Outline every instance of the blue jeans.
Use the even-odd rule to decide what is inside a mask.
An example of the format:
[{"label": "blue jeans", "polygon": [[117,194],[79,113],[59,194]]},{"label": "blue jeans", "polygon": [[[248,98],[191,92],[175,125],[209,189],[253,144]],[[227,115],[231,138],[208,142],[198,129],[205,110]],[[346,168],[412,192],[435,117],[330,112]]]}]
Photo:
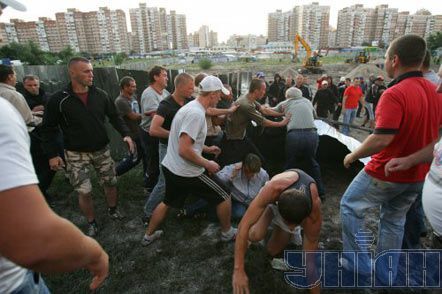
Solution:
[{"label": "blue jeans", "polygon": [[[377,253],[392,249],[401,249],[404,232],[404,226],[407,212],[415,200],[422,192],[423,182],[417,183],[394,183],[381,181],[369,176],[363,169],[353,180],[341,199],[340,210],[342,225],[343,250],[353,252],[360,251],[360,255],[359,266],[360,272],[368,272],[371,268],[369,255],[363,253],[370,249],[371,244],[364,248],[358,238],[361,234],[368,233],[365,229],[365,212],[370,208],[380,206],[380,217],[378,231]],[[383,266],[376,268],[377,277],[384,281],[385,277],[382,270]],[[343,253],[343,257],[350,262],[354,262],[352,255]],[[397,270],[398,258],[393,258],[392,269]]]},{"label": "blue jeans", "polygon": [[140,138],[139,137],[137,138],[132,138],[136,148],[136,153],[135,155],[130,153],[124,158],[116,165],[116,176],[120,176],[127,172],[137,165],[142,159],[143,165],[143,171],[145,175],[146,169],[146,163],[144,153],[144,147],[142,143]]},{"label": "blue jeans", "polygon": [[402,246],[402,249],[421,249],[420,238],[421,234],[426,234],[427,231],[424,220],[424,213],[422,203],[422,196],[420,193],[408,211],[406,216],[406,220],[404,228],[404,234]]},{"label": "blue jeans", "polygon": [[248,207],[248,206],[240,202],[236,201],[232,199],[232,213],[231,215],[232,219],[239,220],[243,217]]},{"label": "blue jeans", "polygon": [[[165,180],[163,172],[161,166],[160,167],[160,171],[157,183],[150,194],[147,198],[144,208],[145,216],[150,217],[155,209],[163,200],[165,196]],[[167,149],[167,145],[163,144],[164,143],[159,143],[158,152],[159,150],[159,161],[160,165],[163,160],[166,155]]]},{"label": "blue jeans", "polygon": [[298,130],[294,129],[289,131],[286,138],[286,159],[287,161],[285,169],[298,168],[305,171],[308,174],[316,181],[319,195],[321,196],[325,194],[325,189],[323,183],[322,183],[320,167],[316,159],[316,155],[319,143],[319,137],[316,130]]},{"label": "blue jeans", "polygon": [[[355,118],[357,110],[357,108],[353,109],[346,109],[344,114],[343,121],[346,124],[352,124]],[[349,127],[347,125],[343,125],[342,130],[342,132],[344,135],[348,135],[350,131]]]},{"label": "blue jeans", "polygon": [[[210,210],[209,204],[206,200],[202,199],[198,199],[198,200],[190,204],[185,205],[184,208],[186,211],[186,215],[189,216],[193,216],[198,213],[204,212],[208,212],[211,216],[214,212],[217,213],[211,209]],[[242,203],[232,199],[232,205],[231,218],[236,220],[240,220],[243,216],[247,210],[248,206]]]},{"label": "blue jeans", "polygon": [[22,284],[15,290],[10,294],[50,294],[50,292],[45,283],[43,279],[39,274],[35,273],[32,271],[28,271]]}]

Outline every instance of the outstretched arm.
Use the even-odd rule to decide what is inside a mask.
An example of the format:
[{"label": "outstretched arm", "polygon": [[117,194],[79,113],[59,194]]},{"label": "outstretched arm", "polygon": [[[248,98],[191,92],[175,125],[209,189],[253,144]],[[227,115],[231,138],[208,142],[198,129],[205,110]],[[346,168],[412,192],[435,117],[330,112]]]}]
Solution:
[{"label": "outstretched arm", "polygon": [[[322,222],[321,207],[321,201],[318,194],[317,188],[315,184],[311,184],[312,202],[312,211],[309,217],[305,221],[303,225],[304,238],[303,245],[303,251],[316,251],[318,247]],[[315,285],[318,280],[318,275],[316,266],[316,262],[313,255],[307,255],[307,275],[309,281],[311,285]],[[317,285],[311,289],[310,288],[310,293],[313,294],[320,293],[320,289],[319,285]]]},{"label": "outstretched arm", "polygon": [[71,223],[55,214],[47,205],[37,185],[22,186],[0,192],[0,229],[2,236],[0,243],[0,249],[1,255],[22,266],[40,272],[67,272],[82,268],[88,269],[94,277],[90,289],[95,289],[104,281],[108,274],[108,256],[95,240],[86,236]]},{"label": "outstretched arm", "polygon": [[240,223],[238,227],[238,232],[236,237],[234,259],[234,269],[232,283],[233,290],[235,294],[245,293],[249,293],[248,278],[244,268],[244,263],[245,255],[247,250],[250,231],[251,228],[259,219],[268,205],[275,202],[280,193],[293,182],[293,177],[288,173],[284,173],[277,175],[268,182],[266,184],[260,191],[256,197],[251,203]]}]

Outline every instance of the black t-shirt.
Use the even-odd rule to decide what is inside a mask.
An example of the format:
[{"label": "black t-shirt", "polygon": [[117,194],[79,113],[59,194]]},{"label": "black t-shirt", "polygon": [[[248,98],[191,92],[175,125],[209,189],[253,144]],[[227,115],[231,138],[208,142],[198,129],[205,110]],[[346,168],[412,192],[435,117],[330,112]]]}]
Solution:
[{"label": "black t-shirt", "polygon": [[[172,95],[171,95],[161,101],[156,112],[156,115],[158,115],[164,118],[164,121],[161,127],[167,130],[170,130],[172,122],[174,117],[178,111],[182,106],[177,103],[174,99]],[[159,138],[160,142],[167,145],[168,143],[168,139],[166,138]],[[184,104],[188,103],[193,99],[189,98],[185,100]]]}]

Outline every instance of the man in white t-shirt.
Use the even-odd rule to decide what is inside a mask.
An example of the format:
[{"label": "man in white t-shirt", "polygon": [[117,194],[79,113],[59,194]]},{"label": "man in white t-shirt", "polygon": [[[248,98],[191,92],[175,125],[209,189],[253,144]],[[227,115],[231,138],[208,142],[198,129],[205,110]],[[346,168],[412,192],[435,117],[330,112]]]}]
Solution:
[{"label": "man in white t-shirt", "polygon": [[204,199],[215,206],[221,227],[221,240],[226,242],[234,239],[237,230],[232,228],[230,220],[231,214],[231,202],[229,194],[225,191],[209,176],[219,171],[219,165],[215,162],[202,157],[202,152],[218,155],[221,151],[217,146],[204,146],[207,130],[205,115],[207,108],[216,106],[220,99],[221,93],[228,95],[229,91],[225,88],[219,78],[212,76],[206,76],[199,85],[200,92],[198,98],[182,107],[177,113],[172,123],[166,156],[162,162],[162,168],[166,182],[166,191],[164,201],[160,203],[154,211],[146,233],[142,241],[143,245],[147,246],[162,235],[162,231],[156,229],[164,219],[170,207],[177,208],[182,208],[186,198],[190,194],[197,196]]}]

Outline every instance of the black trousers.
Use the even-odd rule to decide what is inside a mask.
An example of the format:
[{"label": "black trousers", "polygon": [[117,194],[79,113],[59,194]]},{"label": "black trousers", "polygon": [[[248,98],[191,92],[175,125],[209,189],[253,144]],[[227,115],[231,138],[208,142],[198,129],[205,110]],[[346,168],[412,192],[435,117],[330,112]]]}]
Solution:
[{"label": "black trousers", "polygon": [[30,150],[35,172],[37,176],[39,182],[38,186],[45,197],[48,202],[49,200],[49,195],[47,191],[54,177],[56,172],[50,169],[48,156],[44,152],[42,146],[42,142],[38,132],[38,130],[34,130],[34,131],[30,133],[31,145]]},{"label": "black trousers", "polygon": [[144,131],[142,133],[142,140],[143,140],[145,156],[147,164],[147,179],[145,185],[148,188],[154,188],[158,180],[159,174],[159,153],[158,149],[159,139],[155,137],[150,136],[148,132]]}]

